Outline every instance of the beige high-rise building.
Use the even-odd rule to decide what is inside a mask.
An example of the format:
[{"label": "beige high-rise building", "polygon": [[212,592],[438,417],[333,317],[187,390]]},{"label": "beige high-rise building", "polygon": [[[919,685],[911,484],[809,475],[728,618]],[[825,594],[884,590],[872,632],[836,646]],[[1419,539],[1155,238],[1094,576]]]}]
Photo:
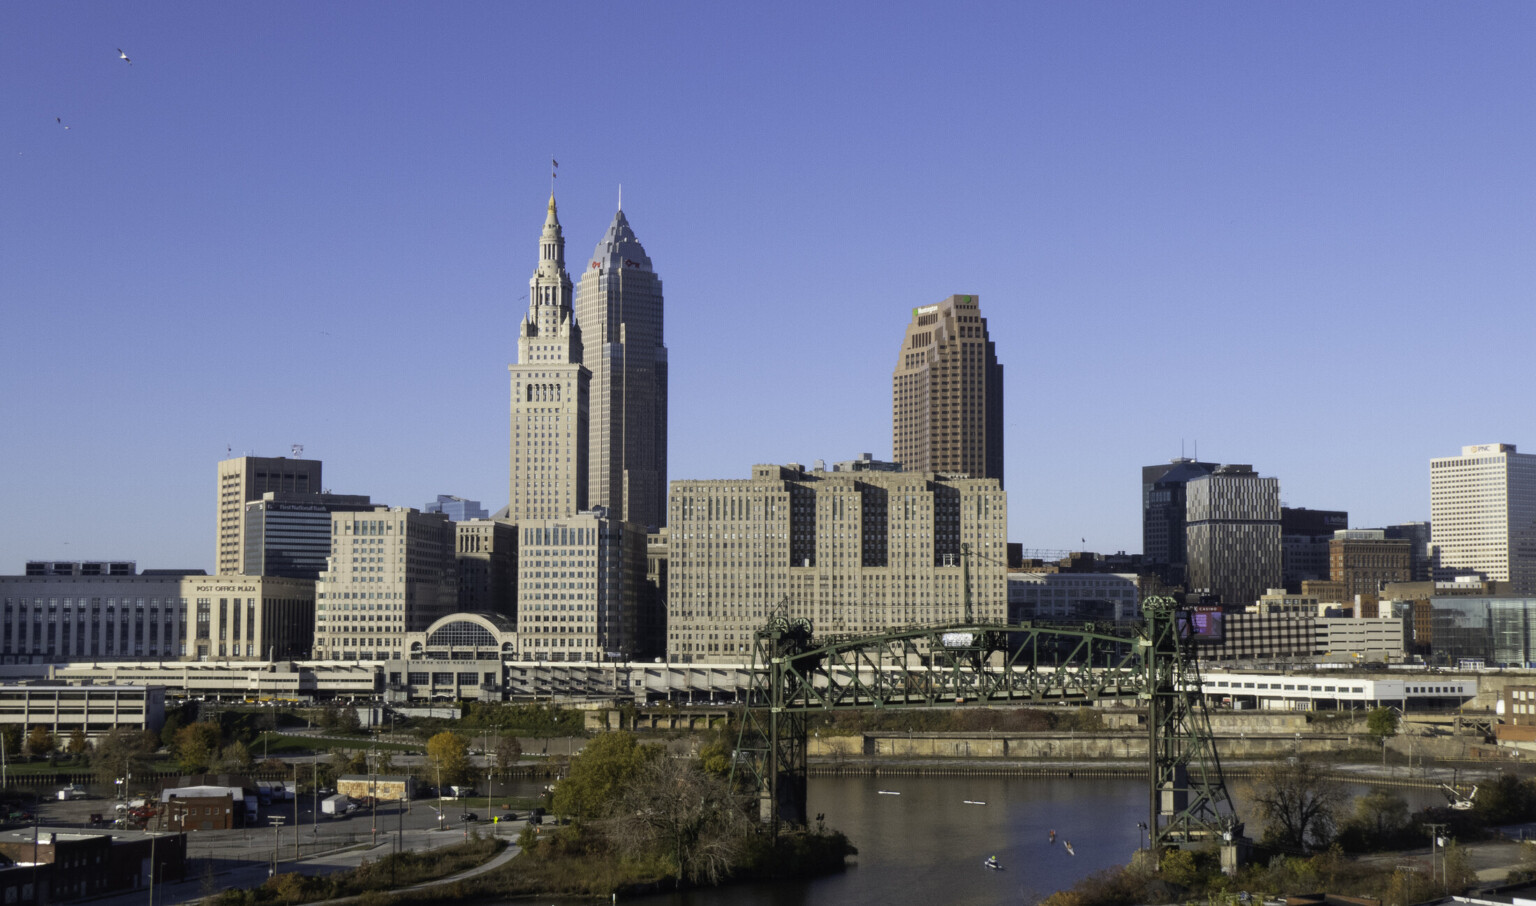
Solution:
[{"label": "beige high-rise building", "polygon": [[666,523],[668,360],[664,343],[662,283],[620,208],[582,273],[576,292],[575,309],[583,343],[583,360],[591,372],[589,505],[606,507],[612,517],[654,528]]},{"label": "beige high-rise building", "polygon": [[260,501],[266,492],[316,494],[322,491],[321,477],[322,463],[316,460],[245,456],[220,461],[218,467],[217,533],[216,573],[220,575],[241,574],[243,566],[247,502]]},{"label": "beige high-rise building", "polygon": [[1471,575],[1507,583],[1516,594],[1536,594],[1536,454],[1519,454],[1514,444],[1464,445],[1460,456],[1431,459],[1431,538],[1437,580]]},{"label": "beige high-rise building", "polygon": [[459,590],[457,608],[459,612],[493,613],[514,621],[516,616],[517,526],[502,519],[471,519],[454,523],[456,534],[456,564]]},{"label": "beige high-rise building", "polygon": [[668,578],[668,654],[673,661],[743,663],[752,657],[753,634],[782,608],[791,617],[810,617],[817,635],[870,635],[906,625],[962,623],[968,603],[975,622],[1006,623],[1007,500],[998,479],[956,478],[917,472],[821,472],[794,465],[754,465],[751,479],[673,481],[670,494]]},{"label": "beige high-rise building", "polygon": [[520,325],[517,364],[510,365],[511,393],[510,484],[507,518],[518,524],[530,519],[565,518],[586,508],[588,491],[588,398],[591,373],[582,363],[583,347],[572,304],[572,283],[564,264],[564,241],[552,193],[540,242],[539,263],[529,285],[529,312]]},{"label": "beige high-rise building", "polygon": [[646,534],[643,527],[613,519],[597,509],[558,520],[530,520],[518,525],[518,646],[522,660],[581,662],[630,659],[634,654],[637,602],[645,584]]},{"label": "beige high-rise building", "polygon": [[1003,481],[1003,368],[998,361],[975,295],[954,295],[937,304],[916,308],[905,334],[893,379],[893,459],[909,471],[942,473]]},{"label": "beige high-rise building", "polygon": [[458,593],[455,557],[455,527],[445,514],[379,506],[370,511],[332,513],[332,550],[327,570],[321,574],[316,590],[314,658],[324,660],[386,660],[404,657],[404,634],[424,630],[434,621],[456,610]]}]

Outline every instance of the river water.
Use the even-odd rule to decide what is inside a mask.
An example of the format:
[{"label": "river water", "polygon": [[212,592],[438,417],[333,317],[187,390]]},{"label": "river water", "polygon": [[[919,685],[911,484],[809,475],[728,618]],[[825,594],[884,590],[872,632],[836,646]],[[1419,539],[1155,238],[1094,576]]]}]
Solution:
[{"label": "river water", "polygon": [[[811,777],[808,797],[810,814],[823,813],[827,826],[844,831],[860,851],[844,873],[816,880],[750,884],[629,899],[625,902],[647,906],[984,906],[1027,902],[1072,885],[1090,873],[1127,864],[1146,838],[1137,825],[1147,820],[1147,792],[1145,780],[927,776],[913,778]],[[1414,810],[1436,800],[1417,791],[1399,791]],[[988,870],[982,862],[995,854],[1004,870]],[[1238,801],[1240,815],[1252,811]],[[1250,832],[1258,831],[1257,822],[1249,819]]]}]

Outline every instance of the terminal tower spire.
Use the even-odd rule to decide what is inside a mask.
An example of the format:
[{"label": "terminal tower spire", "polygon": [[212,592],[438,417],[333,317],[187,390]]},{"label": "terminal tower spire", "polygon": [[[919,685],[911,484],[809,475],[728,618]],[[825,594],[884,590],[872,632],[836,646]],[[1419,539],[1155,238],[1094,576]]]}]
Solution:
[{"label": "terminal tower spire", "polygon": [[538,264],[529,284],[529,309],[519,326],[517,363],[509,366],[511,381],[511,443],[508,517],[513,520],[564,518],[587,508],[588,458],[588,400],[590,372],[583,364],[582,336],[574,317],[572,282],[564,266],[564,240],[552,191],[539,244]]}]

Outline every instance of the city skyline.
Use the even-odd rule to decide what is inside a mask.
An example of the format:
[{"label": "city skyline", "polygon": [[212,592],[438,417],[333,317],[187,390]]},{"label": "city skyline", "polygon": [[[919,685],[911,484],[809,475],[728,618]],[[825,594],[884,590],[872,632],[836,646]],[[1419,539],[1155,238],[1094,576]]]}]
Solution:
[{"label": "city skyline", "polygon": [[[443,493],[506,504],[506,374],[526,304],[530,238],[554,180],[566,234],[579,257],[601,237],[619,202],[666,278],[669,367],[668,480],[730,478],[767,463],[890,457],[892,339],[916,308],[957,293],[980,296],[1005,375],[1009,539],[1030,548],[1140,549],[1139,469],[1180,455],[1256,465],[1289,506],[1347,510],[1358,527],[1429,519],[1429,460],[1486,442],[1536,450],[1536,413],[1517,396],[1532,377],[1520,339],[1534,333],[1536,175],[1523,162],[1536,122],[1524,89],[1536,72],[1528,47],[1536,10],[1514,3],[1462,8],[1392,5],[964,5],[943,15],[917,4],[653,11],[596,19],[548,8],[400,7],[363,16],[297,5],[236,9],[175,2],[143,9],[22,3],[8,9],[17,41],[4,57],[7,203],[0,212],[8,354],[0,573],[18,573],[26,559],[137,560],[142,567],[213,567],[211,493],[223,458],[286,455],[292,443],[326,464],[327,489],[412,508]],[[557,65],[524,48],[529,35],[570,37]]]}]

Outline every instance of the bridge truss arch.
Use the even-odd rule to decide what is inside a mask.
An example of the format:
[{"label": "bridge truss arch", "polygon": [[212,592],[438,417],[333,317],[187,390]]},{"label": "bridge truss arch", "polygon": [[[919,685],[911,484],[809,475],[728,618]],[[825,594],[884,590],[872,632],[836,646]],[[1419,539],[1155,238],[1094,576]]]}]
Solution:
[{"label": "bridge truss arch", "polygon": [[742,711],[735,767],[755,782],[761,818],[777,833],[781,824],[804,825],[807,813],[807,720],[813,712],[849,708],[919,708],[1079,703],[1089,705],[1102,700],[1135,700],[1148,710],[1149,826],[1154,849],[1242,835],[1223,777],[1203,703],[1196,662],[1188,640],[1188,614],[1168,599],[1150,598],[1143,602],[1143,619],[1133,632],[1097,623],[965,624],[913,627],[867,637],[815,637],[810,621],[777,615],[755,636],[751,692]]}]

